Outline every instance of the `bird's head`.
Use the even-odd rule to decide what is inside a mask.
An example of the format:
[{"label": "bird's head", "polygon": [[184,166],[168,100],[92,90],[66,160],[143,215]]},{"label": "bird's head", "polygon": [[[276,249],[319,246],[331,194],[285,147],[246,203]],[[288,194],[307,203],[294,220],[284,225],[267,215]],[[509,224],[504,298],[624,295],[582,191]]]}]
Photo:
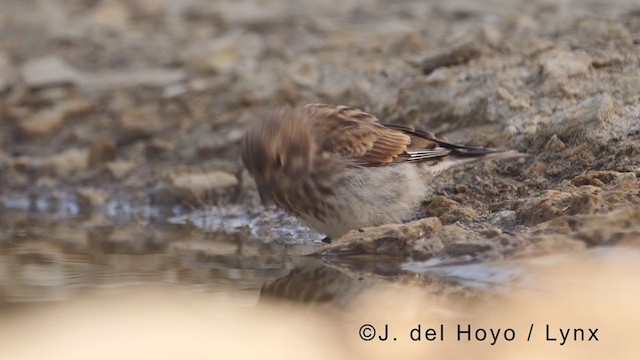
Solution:
[{"label": "bird's head", "polygon": [[258,189],[263,200],[269,197],[273,191],[284,190],[309,172],[313,160],[315,148],[308,117],[301,111],[287,108],[273,111],[248,129],[241,143],[241,155],[243,163],[256,182]]}]

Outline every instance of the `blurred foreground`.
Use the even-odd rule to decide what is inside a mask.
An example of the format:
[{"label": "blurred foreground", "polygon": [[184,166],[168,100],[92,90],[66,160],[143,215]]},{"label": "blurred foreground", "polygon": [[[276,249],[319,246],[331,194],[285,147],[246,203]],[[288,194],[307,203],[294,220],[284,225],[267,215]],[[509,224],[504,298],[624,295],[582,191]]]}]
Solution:
[{"label": "blurred foreground", "polygon": [[[196,359],[213,358],[238,359],[254,358],[337,359],[365,358],[376,359],[419,357],[468,358],[471,351],[478,359],[536,359],[635,358],[640,350],[634,337],[640,330],[640,314],[637,309],[640,292],[638,251],[625,249],[601,249],[570,257],[556,256],[496,266],[516,266],[524,271],[520,285],[509,286],[504,294],[479,301],[442,295],[411,284],[383,283],[368,287],[341,308],[327,304],[302,307],[297,303],[246,297],[241,301],[220,298],[208,293],[196,293],[174,286],[146,287],[124,294],[91,292],[70,302],[6,307],[0,312],[0,359]],[[389,337],[385,343],[377,338],[370,341],[360,340],[359,331],[365,323],[374,326],[380,337],[388,324]],[[435,328],[438,333],[442,324],[444,340],[425,341],[425,328]],[[472,341],[464,333],[461,340],[457,339],[457,325],[465,329],[470,324]],[[411,332],[420,323],[423,341],[411,341]],[[566,333],[567,328],[584,330],[572,333],[563,345],[560,329]],[[486,330],[486,341],[475,341],[478,327]],[[494,345],[490,329],[501,332]],[[504,336],[516,335],[512,341],[505,340]],[[331,283],[319,281],[316,285],[321,287]],[[532,323],[531,341],[526,341]]]}]

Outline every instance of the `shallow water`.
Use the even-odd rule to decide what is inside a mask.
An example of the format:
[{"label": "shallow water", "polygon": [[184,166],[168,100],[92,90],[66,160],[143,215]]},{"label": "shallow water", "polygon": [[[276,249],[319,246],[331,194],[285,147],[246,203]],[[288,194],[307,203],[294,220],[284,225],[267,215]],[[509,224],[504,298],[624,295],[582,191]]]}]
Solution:
[{"label": "shallow water", "polygon": [[240,208],[211,207],[192,210],[178,206],[168,209],[146,206],[135,206],[125,201],[108,203],[100,209],[84,210],[72,200],[58,194],[55,201],[41,198],[3,199],[2,222],[0,229],[0,297],[3,303],[66,301],[86,292],[125,293],[143,286],[173,286],[187,292],[212,294],[219,297],[252,299],[257,302],[260,297],[281,298],[305,302],[328,302],[347,307],[352,297],[367,289],[383,284],[406,284],[422,286],[432,292],[449,296],[501,296],[519,288],[545,288],[553,280],[530,275],[531,270],[565,264],[587,257],[603,262],[635,261],[638,251],[602,248],[576,254],[564,254],[539,258],[485,263],[447,263],[438,258],[420,262],[378,257],[348,258],[314,256],[314,252],[322,248],[321,235],[313,232],[284,213],[269,210],[252,216]]}]

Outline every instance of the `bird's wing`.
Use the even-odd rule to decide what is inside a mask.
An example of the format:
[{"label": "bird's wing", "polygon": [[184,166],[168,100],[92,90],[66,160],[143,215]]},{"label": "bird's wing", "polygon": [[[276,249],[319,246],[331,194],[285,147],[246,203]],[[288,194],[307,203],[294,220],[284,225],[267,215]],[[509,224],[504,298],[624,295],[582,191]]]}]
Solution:
[{"label": "bird's wing", "polygon": [[316,119],[314,132],[320,137],[321,151],[339,154],[352,161],[359,166],[380,166],[409,161],[419,161],[444,157],[453,151],[449,147],[441,145],[442,140],[432,133],[417,131],[406,127],[396,126],[387,126],[380,124],[375,116],[351,107],[319,104],[311,104],[304,107],[304,111],[311,117]]}]

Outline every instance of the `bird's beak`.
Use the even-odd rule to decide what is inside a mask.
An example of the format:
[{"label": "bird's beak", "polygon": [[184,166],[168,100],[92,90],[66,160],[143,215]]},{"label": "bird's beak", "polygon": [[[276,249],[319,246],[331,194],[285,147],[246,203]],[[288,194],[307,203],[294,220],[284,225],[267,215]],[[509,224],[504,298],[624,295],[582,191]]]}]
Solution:
[{"label": "bird's beak", "polygon": [[260,184],[257,186],[258,190],[262,204],[266,207],[270,205],[275,204],[271,195],[271,191],[269,186],[264,184]]}]

